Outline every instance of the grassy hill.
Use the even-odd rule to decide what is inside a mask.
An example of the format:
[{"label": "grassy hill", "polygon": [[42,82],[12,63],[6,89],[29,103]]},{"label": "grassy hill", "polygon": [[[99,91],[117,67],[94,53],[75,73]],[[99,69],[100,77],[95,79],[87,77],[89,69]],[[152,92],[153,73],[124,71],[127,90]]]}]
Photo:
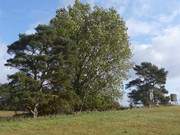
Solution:
[{"label": "grassy hill", "polygon": [[[139,109],[119,111],[105,112],[101,112],[83,113],[76,115],[63,116],[51,117],[43,117],[36,119],[27,119],[17,120],[3,121],[5,120],[0,121],[0,135],[180,135],[180,107],[176,106],[177,107],[164,107],[149,109]],[[3,114],[4,116],[4,113],[0,113],[0,115]]]}]

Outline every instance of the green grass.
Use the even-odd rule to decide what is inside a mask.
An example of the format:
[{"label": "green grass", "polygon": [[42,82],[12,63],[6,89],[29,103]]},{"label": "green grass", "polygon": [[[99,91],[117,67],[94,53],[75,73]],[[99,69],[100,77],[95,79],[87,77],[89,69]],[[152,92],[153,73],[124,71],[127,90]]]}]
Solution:
[{"label": "green grass", "polygon": [[27,119],[7,121],[0,121],[0,135],[180,135],[180,107],[176,106],[177,107],[164,107],[149,109],[139,109],[119,111],[105,112],[100,112],[84,113],[76,115],[63,116],[51,117],[43,117],[36,119]]}]

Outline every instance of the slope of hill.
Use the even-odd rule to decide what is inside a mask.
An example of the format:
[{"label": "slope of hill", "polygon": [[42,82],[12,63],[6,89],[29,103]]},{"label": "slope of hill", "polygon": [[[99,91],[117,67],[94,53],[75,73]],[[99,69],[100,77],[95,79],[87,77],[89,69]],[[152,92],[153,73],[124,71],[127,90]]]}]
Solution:
[{"label": "slope of hill", "polygon": [[36,119],[27,119],[17,120],[3,121],[5,120],[0,121],[0,135],[180,135],[180,107],[176,106],[177,107],[164,107],[149,109],[138,109],[121,111],[103,112],[81,113],[83,114],[64,116],[43,117]]}]

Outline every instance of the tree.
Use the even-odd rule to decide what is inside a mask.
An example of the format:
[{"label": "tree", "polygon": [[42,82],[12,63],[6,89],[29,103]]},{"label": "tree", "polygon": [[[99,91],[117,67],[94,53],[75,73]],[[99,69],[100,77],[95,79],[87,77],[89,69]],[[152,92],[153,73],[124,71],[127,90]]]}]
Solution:
[{"label": "tree", "polygon": [[[83,4],[76,0],[76,1],[73,7],[69,7],[68,10],[64,9],[58,10],[55,18],[51,20],[51,25],[57,29],[59,34],[65,38],[70,39],[71,43],[71,46],[73,46],[73,56],[71,66],[72,86],[76,93],[80,97],[81,103],[80,111],[84,108],[89,108],[88,104],[102,95],[102,98],[109,97],[112,101],[120,96],[120,91],[122,84],[123,80],[126,78],[126,74],[130,66],[129,59],[131,55],[131,51],[129,45],[127,33],[127,29],[124,22],[117,13],[114,9],[107,10],[97,7],[95,7],[93,11],[88,4]],[[96,96],[97,98],[91,98]]]},{"label": "tree", "polygon": [[[127,29],[124,22],[113,8],[107,10],[102,8],[96,7],[92,10],[88,4],[83,4],[76,0],[74,5],[67,8],[58,10],[56,16],[52,19],[48,25],[39,25],[36,29],[36,33],[31,35],[21,34],[18,41],[15,42],[8,47],[8,52],[14,56],[8,60],[6,66],[16,67],[19,71],[15,74],[9,76],[11,88],[14,90],[14,97],[19,97],[17,101],[24,108],[30,111],[36,118],[38,114],[43,114],[45,110],[48,110],[49,106],[53,106],[53,112],[58,112],[57,108],[61,108],[58,110],[65,110],[60,105],[64,104],[64,108],[70,107],[70,111],[96,109],[101,106],[100,103],[104,105],[104,107],[107,102],[107,106],[114,103],[121,94],[120,90],[123,81],[126,77],[127,72],[130,66],[129,60],[131,55],[127,33]],[[21,96],[15,95],[19,92]]]},{"label": "tree", "polygon": [[[10,94],[14,94],[13,96],[14,102],[21,105],[21,108],[27,109],[28,111],[32,113],[34,117],[38,116],[38,108],[40,104],[41,97],[39,96],[43,94],[42,90],[43,91],[45,88],[45,84],[48,67],[47,62],[47,57],[46,53],[48,50],[45,43],[40,39],[39,34],[29,35],[21,34],[19,40],[15,42],[8,47],[8,51],[10,54],[14,54],[14,58],[7,60],[6,66],[16,67],[19,71],[13,75],[9,76],[10,81],[11,79],[10,85],[14,91]],[[40,32],[40,27],[38,27],[36,32]]]},{"label": "tree", "polygon": [[131,81],[127,84],[127,88],[131,89],[131,91],[128,96],[132,101],[135,104],[141,103],[145,106],[149,106],[158,102],[161,104],[164,104],[168,102],[169,98],[164,95],[168,93],[168,92],[165,88],[167,74],[168,72],[163,68],[158,68],[157,66],[147,62],[144,62],[140,64],[142,65],[135,65],[134,70],[135,71],[138,78],[135,79]]},{"label": "tree", "polygon": [[[9,84],[13,90],[11,93],[15,102],[25,110],[27,110],[32,113],[34,117],[37,117],[39,113],[41,116],[44,112],[43,106],[48,106],[49,102],[53,102],[56,99],[58,99],[58,90],[54,87],[56,83],[52,78],[55,77],[55,73],[63,73],[55,79],[62,82],[58,86],[59,90],[67,86],[67,74],[65,74],[67,70],[71,70],[68,68],[63,68],[64,64],[65,55],[61,54],[65,52],[64,46],[67,42],[62,39],[57,37],[56,31],[52,28],[48,26],[44,25],[39,25],[36,29],[36,33],[31,35],[21,34],[19,40],[15,42],[8,47],[8,52],[14,55],[14,57],[8,60],[6,66],[16,67],[20,71],[10,76],[9,75],[10,82]],[[63,65],[60,67],[56,71],[57,65]],[[59,49],[58,55],[54,50]],[[56,43],[58,47],[55,47]],[[15,108],[18,109],[20,108]]]}]

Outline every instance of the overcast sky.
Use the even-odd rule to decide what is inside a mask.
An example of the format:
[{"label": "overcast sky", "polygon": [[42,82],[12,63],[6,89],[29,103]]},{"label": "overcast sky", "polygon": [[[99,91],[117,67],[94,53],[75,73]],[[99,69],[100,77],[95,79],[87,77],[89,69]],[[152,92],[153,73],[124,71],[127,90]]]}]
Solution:
[{"label": "overcast sky", "polygon": [[[82,0],[82,2],[87,2],[92,5],[97,5],[101,6],[105,8],[114,7],[124,19],[128,28],[128,32],[133,50],[133,58],[132,58],[135,63],[139,63],[143,61],[148,61],[158,65],[158,66],[166,68],[169,72],[168,76],[167,87],[170,92],[174,92],[180,95],[180,0]],[[7,58],[9,57],[6,52],[6,46],[11,43],[18,39],[18,33],[34,33],[34,27],[41,23],[47,23],[55,14],[56,9],[62,7],[72,4],[74,0],[8,0],[0,0],[0,70],[1,68],[0,77],[0,82],[6,82],[6,74],[11,74],[13,71],[8,68],[3,66]]]}]

